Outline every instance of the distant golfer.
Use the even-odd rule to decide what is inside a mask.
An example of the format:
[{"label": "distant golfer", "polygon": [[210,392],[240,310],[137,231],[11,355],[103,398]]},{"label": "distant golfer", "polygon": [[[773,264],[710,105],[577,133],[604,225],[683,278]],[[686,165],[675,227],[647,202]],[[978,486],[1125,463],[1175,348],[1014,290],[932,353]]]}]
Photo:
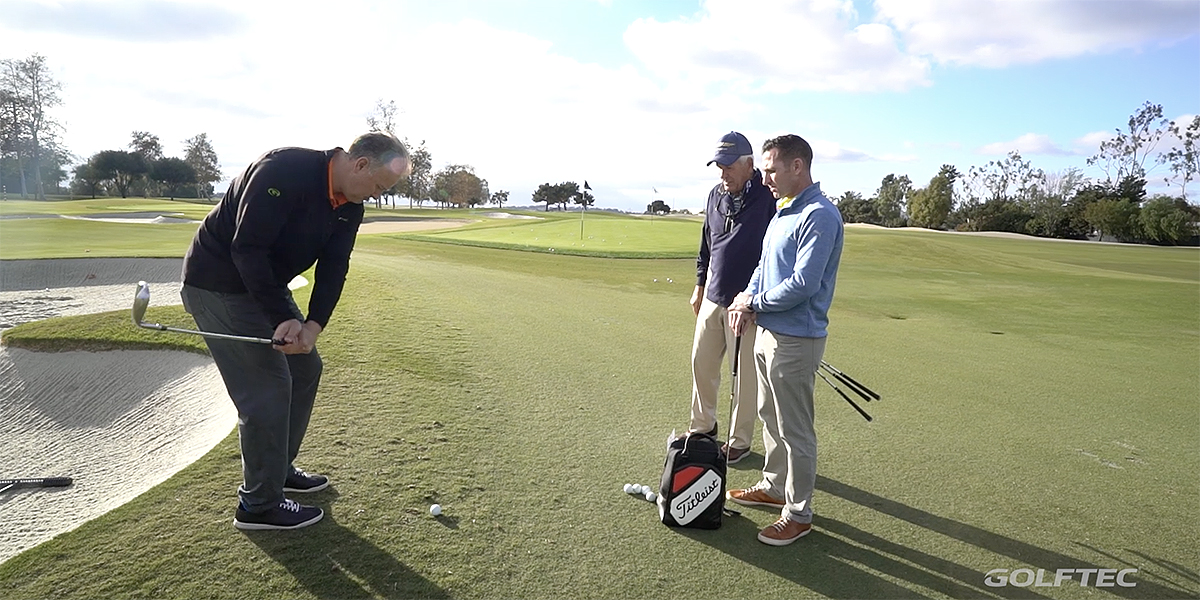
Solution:
[{"label": "distant golfer", "polygon": [[789,544],[811,531],[812,513],[811,501],[816,477],[817,442],[815,434],[813,396],[815,375],[825,348],[828,321],[843,244],[843,222],[838,210],[811,179],[812,149],[805,140],[793,134],[769,139],[763,146],[763,182],[778,200],[778,211],[767,230],[759,263],[745,291],[738,294],[730,308],[730,324],[736,334],[758,323],[755,357],[766,458],[761,482],[750,488],[730,491],[727,496],[736,503],[781,508],[781,519],[758,533],[760,542],[778,546]]},{"label": "distant golfer", "polygon": [[[716,410],[720,385],[722,361],[728,351],[731,364],[733,360],[734,336],[727,323],[727,310],[736,295],[745,289],[758,262],[765,231],[775,212],[774,197],[762,183],[762,175],[754,166],[753,147],[741,133],[731,132],[720,138],[714,157],[708,164],[718,165],[721,181],[708,194],[697,262],[697,282],[690,301],[696,320],[692,352],[693,389],[689,429],[693,432],[706,432],[716,435],[718,427]],[[753,353],[755,330],[745,332],[741,345],[741,364],[747,367],[746,376],[739,376],[733,398],[731,437],[725,448],[730,465],[739,461],[749,453],[754,430],[754,420],[757,409],[757,383],[753,374]]]},{"label": "distant golfer", "polygon": [[[392,187],[412,170],[407,149],[391,135],[370,132],[354,140],[348,151],[283,148],[265,153],[233,180],[226,194],[201,224],[184,259],[181,299],[201,330],[271,338],[285,343],[277,346],[205,338],[238,412],[243,478],[233,526],[242,529],[294,529],[314,524],[324,516],[321,508],[301,505],[286,498],[284,492],[314,492],[328,487],[328,477],[306,473],[294,466],[311,414],[323,364],[314,344],[327,325],[342,292],[355,239],[364,214],[363,202]],[[307,315],[296,306],[286,283],[317,264]]]}]

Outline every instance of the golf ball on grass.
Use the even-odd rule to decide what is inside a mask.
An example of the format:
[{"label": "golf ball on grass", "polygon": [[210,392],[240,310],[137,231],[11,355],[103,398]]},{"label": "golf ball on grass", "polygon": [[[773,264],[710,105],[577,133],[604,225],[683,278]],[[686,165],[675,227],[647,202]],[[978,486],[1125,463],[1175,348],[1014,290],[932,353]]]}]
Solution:
[{"label": "golf ball on grass", "polygon": [[628,494],[633,492],[633,485],[628,483],[625,483],[623,487],[624,492]]},{"label": "golf ball on grass", "polygon": [[646,491],[644,496],[646,500],[651,502],[655,502],[658,496],[652,491]]},{"label": "golf ball on grass", "polygon": [[429,509],[430,514],[433,516],[440,516],[442,513],[442,508],[440,504],[433,504]]}]

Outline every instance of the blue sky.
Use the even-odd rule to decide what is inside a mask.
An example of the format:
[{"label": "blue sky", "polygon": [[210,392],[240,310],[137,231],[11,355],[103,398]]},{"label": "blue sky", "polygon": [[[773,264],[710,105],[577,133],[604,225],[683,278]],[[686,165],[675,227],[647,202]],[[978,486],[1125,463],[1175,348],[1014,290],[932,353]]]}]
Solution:
[{"label": "blue sky", "polygon": [[[1095,179],[1105,175],[1085,162],[1146,100],[1163,106],[1166,118],[1187,120],[1200,112],[1200,1],[1094,0],[891,0],[857,1],[707,0],[643,2],[583,0],[462,0],[381,2],[81,0],[0,0],[0,59],[43,54],[63,87],[64,104],[52,113],[65,127],[64,142],[79,157],[127,145],[134,129],[157,134],[169,155],[181,153],[183,139],[207,132],[229,177],[266,149],[288,145],[322,148],[348,145],[380,98],[399,105],[398,134],[428,144],[437,167],[465,162],[519,205],[543,182],[589,181],[601,206],[640,211],[656,197],[678,208],[698,209],[717,178],[716,168],[706,166],[718,138],[730,129],[744,132],[755,146],[778,133],[801,134],[815,146],[814,176],[831,197],[851,190],[870,196],[888,173],[905,174],[921,187],[947,162],[966,172],[1015,150],[1047,172],[1077,167]],[[1150,171],[1150,192],[1168,192],[1165,166]],[[1195,202],[1200,181],[1188,188]]]}]

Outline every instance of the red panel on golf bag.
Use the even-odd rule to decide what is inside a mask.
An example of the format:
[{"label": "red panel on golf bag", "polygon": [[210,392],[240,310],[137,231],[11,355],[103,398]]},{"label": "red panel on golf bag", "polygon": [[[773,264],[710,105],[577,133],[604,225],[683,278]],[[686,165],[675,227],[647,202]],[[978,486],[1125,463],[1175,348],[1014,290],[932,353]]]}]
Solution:
[{"label": "red panel on golf bag", "polygon": [[726,460],[716,440],[708,435],[694,433],[671,441],[668,445],[658,502],[660,518],[665,525],[706,529],[720,528],[725,499]]}]

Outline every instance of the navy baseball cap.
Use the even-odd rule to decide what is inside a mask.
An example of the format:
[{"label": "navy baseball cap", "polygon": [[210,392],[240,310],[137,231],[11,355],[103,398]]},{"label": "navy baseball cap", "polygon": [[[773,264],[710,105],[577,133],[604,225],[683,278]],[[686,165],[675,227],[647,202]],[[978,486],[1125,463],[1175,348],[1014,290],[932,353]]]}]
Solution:
[{"label": "navy baseball cap", "polygon": [[732,164],[741,157],[753,154],[753,149],[750,143],[745,136],[737,132],[732,131],[722,137],[718,145],[714,158],[707,163],[708,166],[715,162],[723,166],[728,166]]}]

